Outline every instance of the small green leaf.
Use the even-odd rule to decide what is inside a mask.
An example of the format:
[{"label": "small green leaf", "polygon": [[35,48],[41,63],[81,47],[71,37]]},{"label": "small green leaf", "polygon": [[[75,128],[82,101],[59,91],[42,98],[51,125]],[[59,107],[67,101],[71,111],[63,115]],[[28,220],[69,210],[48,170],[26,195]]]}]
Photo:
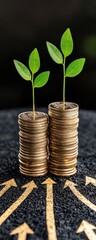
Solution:
[{"label": "small green leaf", "polygon": [[39,88],[44,86],[48,81],[50,72],[48,71],[47,71],[40,73],[35,79],[33,85],[34,88]]},{"label": "small green leaf", "polygon": [[84,66],[85,60],[85,58],[82,58],[75,60],[72,62],[71,61],[71,65],[70,63],[66,70],[66,77],[74,77],[79,74],[82,70]]},{"label": "small green leaf", "polygon": [[63,57],[61,53],[57,47],[51,43],[50,42],[46,42],[48,51],[52,59],[58,64],[62,64],[63,62]]},{"label": "small green leaf", "polygon": [[69,56],[72,52],[73,50],[73,41],[70,29],[68,28],[63,34],[61,38],[60,44],[61,48],[62,51],[65,57]]},{"label": "small green leaf", "polygon": [[29,57],[29,67],[33,74],[34,74],[39,70],[40,66],[40,59],[39,54],[37,48],[35,48],[31,53]]},{"label": "small green leaf", "polygon": [[17,71],[21,77],[25,80],[29,80],[27,81],[31,80],[31,74],[29,70],[24,64],[19,61],[15,60],[13,60],[15,66]]}]

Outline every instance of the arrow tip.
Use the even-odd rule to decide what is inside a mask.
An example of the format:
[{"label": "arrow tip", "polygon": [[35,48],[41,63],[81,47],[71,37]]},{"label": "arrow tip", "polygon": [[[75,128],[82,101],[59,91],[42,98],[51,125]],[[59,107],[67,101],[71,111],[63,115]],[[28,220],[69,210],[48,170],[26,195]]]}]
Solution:
[{"label": "arrow tip", "polygon": [[85,185],[86,186],[91,183],[95,186],[96,186],[96,179],[86,176]]},{"label": "arrow tip", "polygon": [[71,181],[67,180],[66,181],[64,185],[64,188],[68,187],[77,186],[77,184]]},{"label": "arrow tip", "polygon": [[11,231],[10,235],[20,234],[24,233],[29,234],[33,234],[34,233],[32,229],[27,225],[29,224],[24,223],[23,224],[16,228],[12,231]]},{"label": "arrow tip", "polygon": [[86,175],[85,182],[85,186],[86,186],[91,182],[91,178],[87,176]]},{"label": "arrow tip", "polygon": [[84,220],[83,220],[80,225],[76,232],[79,233],[84,231],[85,229],[92,230],[96,229],[96,226],[95,226]]},{"label": "arrow tip", "polygon": [[15,178],[11,179],[1,184],[0,183],[1,186],[6,185],[17,187],[17,185],[14,179]]},{"label": "arrow tip", "polygon": [[51,184],[56,184],[56,182],[50,178],[48,178],[43,182],[42,183],[42,184],[46,184],[47,185],[48,184],[53,185]]},{"label": "arrow tip", "polygon": [[22,188],[29,188],[27,187],[33,188],[37,188],[37,186],[33,180],[32,181],[27,183],[28,184],[23,185]]}]

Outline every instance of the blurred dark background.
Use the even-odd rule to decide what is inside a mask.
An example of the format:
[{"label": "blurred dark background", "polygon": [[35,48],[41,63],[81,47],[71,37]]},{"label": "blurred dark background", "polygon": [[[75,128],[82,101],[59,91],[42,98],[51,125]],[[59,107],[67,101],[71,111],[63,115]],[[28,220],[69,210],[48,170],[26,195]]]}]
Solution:
[{"label": "blurred dark background", "polygon": [[47,106],[51,102],[62,100],[62,66],[59,65],[53,62],[48,53],[46,47],[46,39],[60,48],[60,38],[64,31],[69,27],[71,30],[74,41],[74,52],[68,57],[66,65],[77,58],[86,57],[86,64],[81,74],[74,78],[67,79],[66,84],[66,101],[70,101],[77,102],[81,108],[90,109],[96,109],[96,0],[50,0],[41,0],[43,1],[35,0],[7,0],[0,1],[0,109],[32,106],[31,83],[23,80],[18,74],[13,63],[13,59],[16,59],[22,62],[28,67],[28,58],[31,51],[37,46],[41,60],[41,66],[40,71],[50,70],[51,73],[49,81],[46,86],[40,89],[36,89],[35,96],[36,94],[36,106]]}]

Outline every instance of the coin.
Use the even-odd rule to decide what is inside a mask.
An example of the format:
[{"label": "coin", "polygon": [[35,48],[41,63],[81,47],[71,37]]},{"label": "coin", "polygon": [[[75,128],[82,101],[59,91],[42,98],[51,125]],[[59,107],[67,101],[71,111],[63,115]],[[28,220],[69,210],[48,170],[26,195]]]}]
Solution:
[{"label": "coin", "polygon": [[62,102],[57,102],[49,104],[48,108],[49,122],[49,171],[54,174],[60,176],[68,176],[72,175],[76,173],[76,169],[78,152],[78,128],[79,120],[78,113],[79,109],[78,105],[74,103],[70,103],[66,102],[65,105],[65,109]]},{"label": "coin", "polygon": [[47,114],[40,112],[35,112],[35,119],[33,119],[33,113],[31,112],[26,112],[19,114],[18,118],[19,130],[19,152],[18,156],[19,160],[19,169],[22,174],[30,176],[42,176],[46,174],[48,170],[48,146],[47,148],[48,142],[48,118]]}]

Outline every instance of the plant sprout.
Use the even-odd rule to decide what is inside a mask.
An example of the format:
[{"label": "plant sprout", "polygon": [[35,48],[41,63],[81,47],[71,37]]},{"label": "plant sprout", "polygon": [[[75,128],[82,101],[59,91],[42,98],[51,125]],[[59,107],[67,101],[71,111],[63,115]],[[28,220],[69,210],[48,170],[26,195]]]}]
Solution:
[{"label": "plant sprout", "polygon": [[68,28],[63,34],[60,41],[60,45],[61,51],[54,45],[48,41],[46,42],[48,51],[52,59],[58,64],[62,64],[63,68],[63,109],[65,106],[65,89],[66,77],[74,77],[78,75],[82,70],[85,62],[85,58],[83,58],[77,59],[70,63],[66,70],[66,57],[67,57],[72,53],[73,49],[73,41],[70,29]]},{"label": "plant sprout", "polygon": [[43,72],[38,75],[34,78],[35,73],[37,73],[40,67],[40,58],[37,48],[35,48],[31,53],[29,56],[29,62],[28,60],[29,69],[22,63],[20,61],[14,60],[13,61],[15,65],[17,71],[22,78],[27,81],[31,81],[32,87],[32,94],[33,110],[32,108],[33,114],[33,119],[35,119],[35,96],[34,92],[35,88],[39,88],[44,86],[47,82],[49,78],[50,72],[48,71]]}]

